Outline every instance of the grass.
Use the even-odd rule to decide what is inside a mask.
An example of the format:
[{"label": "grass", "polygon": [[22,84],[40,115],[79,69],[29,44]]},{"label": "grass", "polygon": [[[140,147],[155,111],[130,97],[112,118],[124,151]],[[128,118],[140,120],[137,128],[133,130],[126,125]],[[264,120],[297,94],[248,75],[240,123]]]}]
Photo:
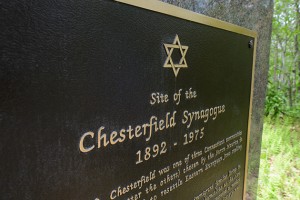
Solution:
[{"label": "grass", "polygon": [[262,148],[260,162],[260,169],[258,185],[258,193],[257,200],[279,200],[283,199],[288,200],[300,200],[300,121],[291,120],[290,118],[274,120],[266,117],[264,128],[262,143]]}]

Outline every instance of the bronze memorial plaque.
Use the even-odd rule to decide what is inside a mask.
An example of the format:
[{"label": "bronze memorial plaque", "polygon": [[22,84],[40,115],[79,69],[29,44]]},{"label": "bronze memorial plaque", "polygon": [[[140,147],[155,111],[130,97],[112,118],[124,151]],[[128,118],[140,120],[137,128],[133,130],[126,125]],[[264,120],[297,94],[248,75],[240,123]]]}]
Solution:
[{"label": "bronze memorial plaque", "polygon": [[245,183],[247,171],[249,135],[256,39],[256,32],[185,10],[159,1],[149,0],[126,0],[70,1],[22,2],[12,0],[3,4],[5,15],[3,33],[7,35],[7,39],[1,39],[3,50],[1,61],[1,96],[0,103],[1,199],[66,200],[170,200],[245,199]]}]

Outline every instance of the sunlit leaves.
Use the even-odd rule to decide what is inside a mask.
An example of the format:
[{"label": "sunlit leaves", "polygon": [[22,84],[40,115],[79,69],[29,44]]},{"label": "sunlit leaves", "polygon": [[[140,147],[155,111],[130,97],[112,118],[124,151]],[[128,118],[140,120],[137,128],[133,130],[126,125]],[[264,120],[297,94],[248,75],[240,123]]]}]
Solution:
[{"label": "sunlit leaves", "polygon": [[299,10],[300,0],[276,0],[274,7],[273,26],[270,61],[269,81],[266,104],[266,115],[275,115],[293,110],[300,106],[300,68],[299,64],[300,54],[299,48],[300,40],[300,28],[299,23],[300,19]]}]

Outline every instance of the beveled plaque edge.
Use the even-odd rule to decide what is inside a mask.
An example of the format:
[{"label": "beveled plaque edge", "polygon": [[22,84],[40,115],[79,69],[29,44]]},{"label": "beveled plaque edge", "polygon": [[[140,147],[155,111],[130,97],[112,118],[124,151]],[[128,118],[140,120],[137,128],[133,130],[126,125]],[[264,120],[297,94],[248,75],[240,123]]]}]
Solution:
[{"label": "beveled plaque edge", "polygon": [[233,24],[217,19],[210,17],[188,10],[179,7],[166,3],[162,2],[158,0],[113,0],[115,1],[131,5],[149,10],[172,16],[190,21],[198,23],[217,28],[244,35],[249,36],[255,38],[257,37],[257,32],[237,25]]}]

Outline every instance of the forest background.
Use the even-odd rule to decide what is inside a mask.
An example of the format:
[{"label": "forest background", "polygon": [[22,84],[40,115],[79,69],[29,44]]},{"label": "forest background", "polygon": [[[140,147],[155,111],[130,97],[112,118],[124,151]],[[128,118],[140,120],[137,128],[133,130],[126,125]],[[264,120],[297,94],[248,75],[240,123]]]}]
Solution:
[{"label": "forest background", "polygon": [[274,5],[274,9],[271,46],[270,63],[267,93],[265,105],[265,119],[262,143],[258,192],[258,199],[266,200],[279,199],[292,199],[290,200],[300,199],[300,46],[300,0],[275,0]]}]

